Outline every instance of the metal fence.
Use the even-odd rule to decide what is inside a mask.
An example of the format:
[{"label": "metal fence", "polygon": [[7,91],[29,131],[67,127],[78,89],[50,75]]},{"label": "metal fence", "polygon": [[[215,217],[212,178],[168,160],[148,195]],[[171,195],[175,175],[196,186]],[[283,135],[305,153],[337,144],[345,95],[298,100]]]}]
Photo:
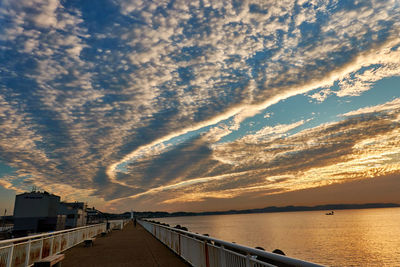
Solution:
[{"label": "metal fence", "polygon": [[11,226],[6,226],[0,227],[0,232],[7,231],[13,229],[13,228],[12,224]]},{"label": "metal fence", "polygon": [[[64,251],[82,242],[87,239],[106,231],[106,223],[99,223],[101,224],[92,225],[59,231],[41,234],[18,238],[4,240],[0,241],[0,267],[22,267],[34,265],[34,262],[44,258]],[[114,221],[109,221],[111,229],[116,228],[122,229],[129,220],[112,220]]]},{"label": "metal fence", "polygon": [[132,221],[128,219],[123,219],[121,220],[113,220],[109,221],[110,225],[110,229],[117,229],[122,230],[129,221]]},{"label": "metal fence", "polygon": [[[86,226],[59,231],[41,234],[18,238],[4,240],[0,241],[0,267],[22,267],[34,265],[34,262],[44,258],[64,251],[83,242],[84,240],[95,236],[106,231],[106,223],[101,223],[99,224]],[[107,222],[110,224],[110,229],[123,229],[124,227],[130,220],[111,220]]]},{"label": "metal fence", "polygon": [[317,264],[300,260],[269,252],[240,245],[209,237],[157,224],[143,220],[138,222],[150,233],[193,266],[200,267],[251,267],[274,266],[295,266],[308,267],[323,266]]}]

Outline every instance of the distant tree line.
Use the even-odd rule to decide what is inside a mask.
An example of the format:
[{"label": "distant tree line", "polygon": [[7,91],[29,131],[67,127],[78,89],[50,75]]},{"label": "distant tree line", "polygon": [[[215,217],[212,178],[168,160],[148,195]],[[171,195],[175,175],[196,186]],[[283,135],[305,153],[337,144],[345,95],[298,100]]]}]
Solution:
[{"label": "distant tree line", "polygon": [[[277,212],[289,212],[302,211],[335,210],[358,209],[383,208],[400,207],[400,204],[394,203],[370,203],[366,204],[332,204],[312,206],[286,206],[282,207],[272,206],[256,209],[235,210],[221,211],[194,212],[174,212],[170,213],[168,212],[156,211],[134,212],[134,216],[138,218],[155,218],[170,217],[193,216],[215,215],[236,214],[266,213]],[[129,218],[131,214],[129,211],[125,213],[120,215],[114,215]]]}]

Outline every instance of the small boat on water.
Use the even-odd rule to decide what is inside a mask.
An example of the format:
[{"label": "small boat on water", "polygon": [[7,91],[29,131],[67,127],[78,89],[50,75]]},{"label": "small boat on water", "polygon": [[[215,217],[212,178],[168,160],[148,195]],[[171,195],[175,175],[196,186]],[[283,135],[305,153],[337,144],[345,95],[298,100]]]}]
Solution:
[{"label": "small boat on water", "polygon": [[325,213],[325,215],[334,215],[334,211],[332,211],[328,213]]}]

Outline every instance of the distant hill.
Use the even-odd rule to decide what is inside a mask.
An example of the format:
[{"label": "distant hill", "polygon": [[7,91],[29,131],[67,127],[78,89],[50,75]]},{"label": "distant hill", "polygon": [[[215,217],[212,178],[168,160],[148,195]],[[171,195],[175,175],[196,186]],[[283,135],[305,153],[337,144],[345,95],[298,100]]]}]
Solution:
[{"label": "distant hill", "polygon": [[267,213],[276,212],[283,212],[306,211],[329,210],[363,209],[378,208],[400,207],[400,204],[394,203],[370,203],[366,204],[332,204],[312,206],[288,206],[280,207],[272,206],[263,208],[255,209],[237,210],[221,211],[199,212],[175,212],[171,213],[167,212],[134,212],[134,215],[138,217],[153,218],[169,217],[192,216],[214,215],[235,214]]}]

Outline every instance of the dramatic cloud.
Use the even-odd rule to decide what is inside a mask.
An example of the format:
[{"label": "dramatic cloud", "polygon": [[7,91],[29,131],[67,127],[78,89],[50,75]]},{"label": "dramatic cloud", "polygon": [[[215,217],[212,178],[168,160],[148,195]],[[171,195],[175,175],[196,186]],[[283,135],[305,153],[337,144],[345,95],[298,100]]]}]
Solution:
[{"label": "dramatic cloud", "polygon": [[[255,192],[265,194],[273,194],[337,183],[347,182],[356,179],[372,178],[399,172],[400,165],[397,160],[400,154],[399,121],[400,109],[385,113],[346,119],[340,122],[323,125],[286,137],[281,137],[280,130],[276,130],[275,138],[269,134],[265,136],[265,129],[256,133],[237,140],[233,142],[217,145],[213,148],[212,152],[206,149],[202,158],[197,151],[196,158],[188,156],[197,141],[173,152],[164,155],[168,162],[158,159],[152,159],[153,166],[146,165],[146,170],[153,170],[158,166],[162,166],[160,173],[154,173],[155,177],[160,179],[172,177],[179,177],[182,182],[173,181],[167,186],[159,186],[152,184],[148,192],[135,195],[134,198],[140,198],[147,194],[156,194],[158,200],[163,196],[165,203],[196,201],[211,198],[221,198],[234,197],[249,192]],[[289,130],[303,122],[299,122],[293,125],[281,126],[276,128]],[[139,172],[134,177],[150,177],[139,168]],[[187,157],[185,168],[181,168],[184,157]],[[137,180],[135,184],[141,184]]]},{"label": "dramatic cloud", "polygon": [[[0,176],[0,186],[18,191],[29,190],[33,185],[66,197],[89,201],[115,209],[129,209],[130,204],[140,209],[151,208],[150,203],[168,209],[168,205],[185,201],[201,201],[207,198],[225,199],[253,192],[259,194],[274,194],[397,172],[397,138],[398,108],[396,94],[358,106],[356,98],[375,90],[393,90],[393,86],[381,89],[376,86],[379,82],[400,76],[400,9],[398,1],[199,1],[170,1],[102,0],[94,3],[51,0],[5,1],[0,7],[0,161],[17,171]],[[311,116],[284,115],[292,110],[312,109],[308,106],[285,104],[297,97],[302,97],[321,107],[336,102],[353,101],[354,108],[332,114],[328,119],[320,119],[324,111],[314,110]]]}]

